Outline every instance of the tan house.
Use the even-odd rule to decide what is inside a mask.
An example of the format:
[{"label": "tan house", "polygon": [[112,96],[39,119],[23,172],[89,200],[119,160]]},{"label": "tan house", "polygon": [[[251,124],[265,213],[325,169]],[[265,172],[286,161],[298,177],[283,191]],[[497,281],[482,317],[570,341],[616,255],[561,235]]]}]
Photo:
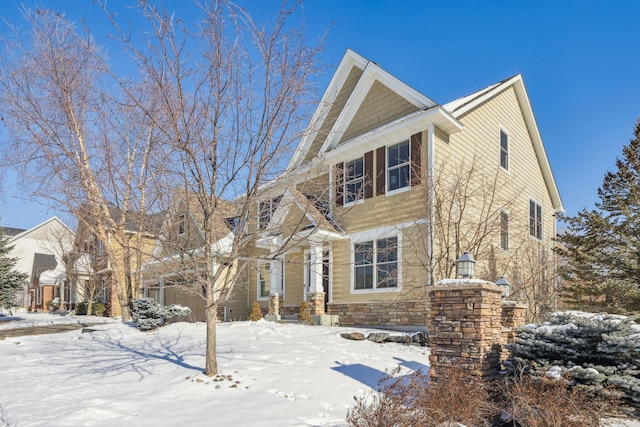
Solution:
[{"label": "tan house", "polygon": [[296,314],[302,301],[310,302],[312,314],[330,314],[343,325],[424,325],[428,285],[454,274],[454,262],[465,250],[477,258],[476,277],[495,281],[499,276],[511,274],[515,292],[525,292],[527,280],[533,280],[523,269],[525,256],[536,272],[554,244],[555,214],[564,210],[521,76],[516,75],[460,99],[441,105],[416,91],[371,62],[348,50],[338,67],[288,165],[287,172],[265,187],[246,225],[253,240],[243,259],[250,265],[233,310],[247,313],[255,300],[274,315]]},{"label": "tan house", "polygon": [[[191,308],[190,318],[177,320],[205,321],[205,288],[202,283],[202,272],[208,268],[213,269],[212,274],[224,265],[234,237],[233,231],[234,227],[233,220],[237,212],[232,203],[220,200],[218,215],[212,218],[213,238],[214,242],[212,250],[216,255],[214,265],[209,267],[204,265],[202,258],[202,252],[205,241],[202,229],[203,214],[195,194],[189,192],[189,197],[175,196],[166,214],[161,229],[161,238],[157,240],[152,252],[150,260],[141,268],[144,280],[143,296],[152,298],[161,305],[176,304]],[[247,290],[246,283],[235,287],[232,299],[223,303],[218,306],[218,317],[220,321],[242,320],[247,318]]]},{"label": "tan house", "polygon": [[[119,233],[108,227],[105,231],[106,239],[101,239],[88,224],[93,220],[89,217],[84,220],[79,218],[77,231],[75,236],[74,249],[70,256],[71,271],[70,286],[78,293],[77,302],[92,300],[104,303],[106,307],[106,315],[114,317],[122,315],[117,286],[121,286],[124,292],[125,275],[123,268],[125,262],[129,262],[132,275],[134,298],[141,295],[141,283],[136,282],[135,273],[143,263],[150,258],[153,246],[156,242],[158,231],[164,217],[164,213],[141,216],[134,212],[128,212],[126,216],[123,233]],[[113,221],[117,223],[121,220],[122,211],[114,207],[109,207],[110,216]],[[130,250],[131,256],[126,260],[126,246]]]}]

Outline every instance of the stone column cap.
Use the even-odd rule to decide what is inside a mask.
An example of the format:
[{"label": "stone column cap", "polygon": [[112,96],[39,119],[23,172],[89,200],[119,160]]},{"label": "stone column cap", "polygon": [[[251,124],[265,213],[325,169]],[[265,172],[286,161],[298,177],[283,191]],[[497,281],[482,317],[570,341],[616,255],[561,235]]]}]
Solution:
[{"label": "stone column cap", "polygon": [[444,279],[429,287],[431,291],[440,290],[453,290],[476,289],[483,289],[498,292],[502,292],[499,286],[495,285],[493,282],[477,279]]},{"label": "stone column cap", "polygon": [[521,302],[515,301],[502,301],[502,305],[505,306],[517,308],[526,308],[529,306],[526,304]]}]

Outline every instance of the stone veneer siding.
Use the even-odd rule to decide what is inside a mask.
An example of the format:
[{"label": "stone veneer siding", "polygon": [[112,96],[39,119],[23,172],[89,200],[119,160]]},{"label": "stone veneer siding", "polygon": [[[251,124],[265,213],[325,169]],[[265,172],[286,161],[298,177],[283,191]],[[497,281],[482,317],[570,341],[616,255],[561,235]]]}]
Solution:
[{"label": "stone veneer siding", "polygon": [[424,301],[389,301],[387,302],[351,303],[334,303],[328,304],[327,314],[339,316],[339,326],[420,326],[424,327],[426,325],[427,303]]},{"label": "stone veneer siding", "polygon": [[524,325],[524,317],[526,305],[514,302],[501,301],[501,288],[489,282],[469,280],[457,283],[435,286],[429,293],[430,304],[429,325],[431,351],[430,355],[431,377],[437,381],[446,377],[448,369],[455,367],[460,368],[472,375],[488,378],[497,378],[500,368],[500,361],[507,357],[506,344],[515,341],[515,329]]},{"label": "stone veneer siding", "polygon": [[488,282],[480,283],[464,283],[436,286],[429,293],[430,307],[429,324],[431,352],[430,357],[430,376],[437,381],[446,378],[448,369],[455,367],[460,368],[472,375],[484,377],[493,377],[498,374],[502,349],[501,312],[501,291],[499,287]]}]

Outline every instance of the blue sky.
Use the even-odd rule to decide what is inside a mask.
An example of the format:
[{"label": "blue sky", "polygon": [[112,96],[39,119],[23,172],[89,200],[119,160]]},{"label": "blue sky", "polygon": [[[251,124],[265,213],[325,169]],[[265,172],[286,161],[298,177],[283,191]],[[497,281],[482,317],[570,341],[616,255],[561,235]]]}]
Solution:
[{"label": "blue sky", "polygon": [[[445,103],[518,73],[522,73],[545,146],[567,213],[573,215],[584,207],[592,207],[605,172],[615,168],[615,159],[632,136],[633,127],[640,114],[640,1],[460,1],[426,0],[420,1],[308,0],[304,5],[307,38],[313,39],[326,33],[325,50],[321,59],[327,67],[318,81],[323,90],[346,49],[352,49],[435,101]],[[4,196],[0,201],[0,220],[7,226],[29,228],[57,213],[45,210],[30,201],[21,199],[10,179],[4,182]],[[37,4],[63,11],[73,20],[86,19],[98,38],[107,30],[98,24],[100,15],[90,0],[40,0]],[[275,14],[280,1],[239,1],[259,20]],[[0,4],[0,18],[15,20],[20,1],[3,0]],[[186,0],[165,1],[166,6],[180,13],[185,7]],[[133,0],[110,1],[111,6],[117,8],[133,3]]]}]

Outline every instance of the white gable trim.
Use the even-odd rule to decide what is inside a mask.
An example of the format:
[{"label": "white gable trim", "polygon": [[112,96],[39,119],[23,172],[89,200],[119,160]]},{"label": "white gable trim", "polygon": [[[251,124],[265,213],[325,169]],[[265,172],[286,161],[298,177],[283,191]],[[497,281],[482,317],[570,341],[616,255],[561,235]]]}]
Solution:
[{"label": "white gable trim", "polygon": [[[453,117],[458,118],[463,115],[512,86],[516,92],[516,96],[526,124],[528,132],[532,141],[533,147],[551,199],[555,213],[563,213],[564,209],[557,185],[550,166],[548,159],[526,89],[521,73],[501,83],[489,87],[483,90],[473,100],[473,96],[469,96],[471,100],[456,110],[452,112]],[[457,101],[454,101],[446,105],[456,106]]]},{"label": "white gable trim", "polygon": [[376,80],[414,105],[419,109],[423,110],[436,106],[436,103],[408,86],[382,69],[375,63],[369,62],[365,70],[340,114],[328,136],[318,153],[319,155],[336,147]]},{"label": "white gable trim", "polygon": [[331,108],[351,71],[354,66],[364,71],[367,64],[367,60],[348,48],[341,61],[315,111],[287,167],[287,171],[293,169],[299,166],[304,159],[322,124],[325,120]]},{"label": "white gable trim", "polygon": [[27,235],[32,233],[38,229],[41,228],[50,223],[56,222],[62,226],[70,233],[71,233],[72,237],[75,236],[75,232],[72,230],[63,222],[56,216],[54,216],[35,226],[16,235],[7,240],[9,244],[18,240],[22,238]]}]

